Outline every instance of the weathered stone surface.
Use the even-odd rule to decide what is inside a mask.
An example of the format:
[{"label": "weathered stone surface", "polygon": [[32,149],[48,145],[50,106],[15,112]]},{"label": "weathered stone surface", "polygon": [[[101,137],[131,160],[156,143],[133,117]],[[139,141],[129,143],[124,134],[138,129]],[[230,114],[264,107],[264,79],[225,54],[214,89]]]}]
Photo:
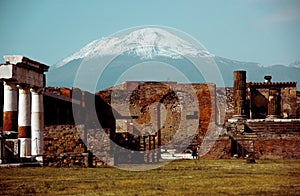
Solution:
[{"label": "weathered stone surface", "polygon": [[56,125],[52,126],[46,126],[44,132],[44,165],[48,166],[61,167],[67,167],[74,166],[87,167],[103,165],[108,164],[113,165],[113,156],[110,155],[110,144],[109,135],[109,130],[96,130],[90,129],[86,130],[84,126],[64,125]]},{"label": "weathered stone surface", "polygon": [[284,158],[288,159],[291,158],[295,158],[299,159],[300,157],[300,141],[299,137],[297,138],[285,138],[287,139],[281,138],[273,138],[275,139],[267,138],[262,138],[255,140],[254,141],[254,156],[259,158],[262,159],[280,159]]},{"label": "weathered stone surface", "polygon": [[237,116],[246,116],[246,71],[234,71],[234,114]]},{"label": "weathered stone surface", "polygon": [[[215,141],[211,141],[212,145],[212,147],[208,146],[211,149],[206,154],[200,157],[200,159],[224,159],[231,158],[231,140],[227,137],[220,137]],[[205,146],[200,146],[203,148],[205,148]],[[201,154],[201,150],[200,148],[200,152]]]},{"label": "weathered stone surface", "polygon": [[[227,132],[231,137],[234,144],[232,147],[232,154],[236,154],[243,157],[248,154],[252,154],[256,158],[265,158],[269,159],[278,158],[300,158],[300,120],[294,119],[275,119],[273,120],[249,120],[242,122],[228,123],[227,128]],[[245,131],[240,131],[243,129]]]},{"label": "weathered stone surface", "polygon": [[299,108],[299,104],[297,104],[297,91],[295,82],[263,82],[259,83],[255,82],[247,82],[247,99],[251,102],[250,109],[250,118],[257,119],[267,118],[268,113],[279,113],[279,118],[297,118],[297,109]]},{"label": "weathered stone surface", "polygon": [[[128,134],[124,134],[127,132],[134,135],[141,136],[147,136],[152,131],[155,135],[155,146],[168,145],[163,148],[178,148],[183,150],[197,138],[200,143],[208,131],[213,132],[215,131],[216,106],[215,102],[216,92],[216,88],[214,84],[178,84],[174,82],[161,83],[159,82],[126,82],[98,93],[97,93],[105,102],[113,108],[114,114],[116,121],[116,136],[112,135],[112,138],[120,138],[115,142],[120,144],[123,140],[127,141]],[[129,148],[128,144],[124,145],[125,148]],[[122,134],[126,137],[122,139]],[[145,150],[148,150],[147,145]]]},{"label": "weathered stone surface", "polygon": [[[229,158],[238,152],[243,157],[250,153],[254,154],[256,158],[271,158],[278,157],[277,152],[284,158],[298,157],[297,153],[290,152],[295,156],[291,156],[283,153],[284,149],[280,151],[281,147],[281,138],[285,141],[293,139],[290,147],[286,143],[284,148],[295,152],[298,138],[297,131],[300,122],[294,121],[287,119],[270,120],[256,119],[244,121],[239,120],[232,123],[227,123],[224,129],[219,133],[222,137],[217,136],[215,143],[202,140],[207,132],[215,129],[214,120],[217,115],[224,115],[216,118],[226,120],[232,116],[233,112],[233,88],[217,89],[216,92],[214,86],[203,84],[193,84],[193,88],[197,94],[199,114],[193,114],[194,108],[190,108],[187,112],[177,115],[177,100],[186,100],[180,104],[193,102],[193,98],[188,93],[184,93],[188,87],[186,85],[173,83],[172,87],[178,93],[174,94],[170,94],[168,90],[157,83],[152,84],[153,89],[146,85],[141,85],[134,83],[128,82],[100,92],[96,95],[101,97],[102,103],[95,101],[101,115],[98,115],[101,124],[108,128],[104,132],[97,129],[87,128],[87,148],[91,150],[95,155],[93,159],[93,165],[102,164],[104,163],[95,157],[101,157],[100,160],[109,161],[116,164],[133,159],[140,163],[142,161],[147,162],[154,161],[154,153],[149,151],[154,145],[159,147],[158,131],[155,135],[155,139],[150,142],[149,137],[143,129],[147,123],[151,121],[153,128],[160,127],[160,146],[169,142],[178,128],[177,122],[181,120],[183,115],[190,118],[197,117],[199,121],[198,128],[198,133],[192,138],[188,138],[185,133],[179,134],[178,139],[173,137],[173,143],[166,146],[171,148],[182,143],[190,142],[194,144],[203,144],[202,148],[211,148],[208,153],[200,158]],[[133,150],[137,152],[137,154],[119,151],[112,154],[104,154],[103,149],[109,150],[109,145],[104,143],[99,144],[97,141],[102,141],[108,136],[114,141],[125,148]],[[126,125],[120,133],[114,132],[114,123],[116,119],[121,121]],[[221,106],[226,110],[226,114],[219,114],[219,111],[215,112],[216,105]],[[266,146],[257,144],[265,140],[269,140]],[[266,148],[267,155],[262,155],[258,152],[264,149]],[[86,122],[91,122],[91,118],[87,115]],[[166,120],[168,113],[173,117]],[[188,125],[181,127],[184,130],[188,129]],[[169,94],[169,97],[162,98],[164,94]],[[222,121],[217,120],[218,124],[222,125]],[[86,107],[90,107],[88,102],[86,102]],[[160,115],[156,112],[159,107]],[[213,100],[217,100],[217,103],[212,103]],[[234,137],[229,139],[228,134]],[[162,119],[163,123],[156,119]],[[87,97],[83,99],[90,100]],[[127,104],[128,108],[123,106]],[[102,134],[106,132],[106,136]]]},{"label": "weathered stone surface", "polygon": [[48,70],[49,67],[45,65],[32,60],[27,58],[23,56],[5,56],[4,58],[6,62],[6,64],[1,64],[0,67],[1,78],[0,79],[8,80],[12,80],[20,84],[27,84],[31,86],[32,87],[44,87],[45,85],[45,77],[43,73]]}]

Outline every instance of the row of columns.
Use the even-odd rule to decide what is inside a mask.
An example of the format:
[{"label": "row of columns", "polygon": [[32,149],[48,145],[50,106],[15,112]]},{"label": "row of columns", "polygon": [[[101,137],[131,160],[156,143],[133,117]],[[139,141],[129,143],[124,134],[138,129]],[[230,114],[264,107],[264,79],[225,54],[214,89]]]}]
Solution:
[{"label": "row of columns", "polygon": [[[42,160],[43,146],[43,136],[44,120],[43,101],[42,88],[31,88],[27,85],[17,85],[12,82],[4,82],[4,89],[3,130],[4,134],[18,130],[19,148],[19,154],[20,158],[32,156],[36,156],[37,160]],[[19,101],[18,98],[18,94],[17,89],[19,89]],[[30,99],[30,93],[31,95],[31,102]]]}]

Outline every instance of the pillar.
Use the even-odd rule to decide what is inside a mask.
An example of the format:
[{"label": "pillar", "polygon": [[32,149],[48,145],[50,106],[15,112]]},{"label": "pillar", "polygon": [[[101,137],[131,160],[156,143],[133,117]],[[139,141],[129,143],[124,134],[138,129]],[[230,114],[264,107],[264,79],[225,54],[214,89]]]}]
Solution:
[{"label": "pillar", "polygon": [[268,114],[267,118],[269,119],[280,118],[280,89],[271,89],[273,88],[269,89],[269,97],[268,110]]},{"label": "pillar", "polygon": [[17,93],[17,89],[15,83],[8,82],[4,82],[4,96],[3,115],[3,133],[6,134],[12,131],[17,131],[18,127],[18,117]]},{"label": "pillar", "polygon": [[139,140],[140,145],[140,149],[138,150],[142,151],[145,151],[145,138],[142,136],[138,136],[140,141]]},{"label": "pillar", "polygon": [[31,154],[32,156],[36,156],[36,160],[41,161],[42,161],[43,148],[44,144],[43,146],[44,119],[43,98],[42,89],[32,88],[30,89],[31,93],[31,100],[32,98],[31,105]]},{"label": "pillar", "polygon": [[157,128],[158,132],[157,130],[158,136],[158,142],[157,146],[160,147],[161,145],[161,109],[160,111],[161,107],[161,103],[158,103],[157,106]]},{"label": "pillar", "polygon": [[31,125],[30,104],[30,94],[28,86],[24,86],[20,85],[18,86],[19,90],[19,99],[18,128],[18,138],[20,143],[19,148],[20,146],[20,158],[23,158],[27,156],[30,156],[31,152]]},{"label": "pillar", "polygon": [[234,117],[237,118],[246,118],[246,71],[234,71]]}]

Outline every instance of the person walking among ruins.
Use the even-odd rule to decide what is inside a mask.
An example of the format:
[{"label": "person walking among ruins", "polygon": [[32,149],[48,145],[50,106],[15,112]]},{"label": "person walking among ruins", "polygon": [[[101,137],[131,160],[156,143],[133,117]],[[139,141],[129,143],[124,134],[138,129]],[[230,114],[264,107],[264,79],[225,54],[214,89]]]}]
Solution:
[{"label": "person walking among ruins", "polygon": [[192,155],[193,159],[197,159],[197,155],[198,151],[197,153],[197,147],[193,145],[192,148]]}]

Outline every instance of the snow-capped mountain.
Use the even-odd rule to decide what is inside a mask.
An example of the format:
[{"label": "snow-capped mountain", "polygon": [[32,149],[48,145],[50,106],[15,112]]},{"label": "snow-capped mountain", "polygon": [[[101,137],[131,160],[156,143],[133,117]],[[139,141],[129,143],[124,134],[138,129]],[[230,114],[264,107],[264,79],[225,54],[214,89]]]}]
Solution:
[{"label": "snow-capped mountain", "polygon": [[289,64],[290,67],[293,67],[300,68],[300,60],[298,60],[294,61],[294,62]]},{"label": "snow-capped mountain", "polygon": [[[122,76],[124,80],[152,80],[154,75],[154,80],[183,82],[181,75],[176,72],[179,72],[186,77],[188,77],[190,82],[206,82],[205,78],[193,65],[189,58],[200,60],[203,66],[210,66],[207,64],[203,63],[203,59],[211,60],[221,72],[225,86],[233,86],[233,70],[247,70],[247,81],[264,81],[263,77],[266,75],[273,75],[273,81],[295,81],[300,83],[300,71],[299,60],[288,66],[281,65],[267,66],[263,66],[259,63],[245,62],[228,59],[210,54],[207,50],[194,40],[187,40],[164,29],[148,27],[129,32],[115,35],[111,37],[103,38],[93,41],[78,51],[51,67],[47,76],[47,86],[59,86],[72,87],[79,67],[84,60],[95,57],[104,57],[111,56],[116,57],[104,71],[98,81],[97,90],[109,87],[116,84]],[[129,72],[133,67],[142,63],[154,61],[172,65],[174,69],[168,69],[159,65],[149,63],[142,68],[138,68],[133,72]],[[80,71],[87,71],[86,76],[87,83],[99,65],[96,63]],[[129,77],[123,77],[125,71]]]},{"label": "snow-capped mountain", "polygon": [[171,58],[174,59],[179,59],[183,56],[200,56],[204,57],[206,56],[211,57],[212,55],[202,47],[196,47],[190,43],[171,33],[167,31],[160,28],[153,28],[149,27],[136,30],[128,34],[123,35],[119,35],[116,37],[111,37],[103,38],[95,40],[88,44],[79,51],[64,59],[55,65],[56,68],[61,66],[73,60],[96,56],[101,57],[101,56],[127,54],[135,55],[143,59],[151,59],[158,56]]}]

